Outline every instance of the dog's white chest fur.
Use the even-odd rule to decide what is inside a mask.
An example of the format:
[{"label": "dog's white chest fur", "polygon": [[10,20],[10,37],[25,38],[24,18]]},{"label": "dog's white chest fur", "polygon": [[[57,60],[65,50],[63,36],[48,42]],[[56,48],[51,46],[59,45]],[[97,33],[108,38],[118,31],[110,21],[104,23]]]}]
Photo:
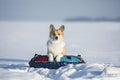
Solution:
[{"label": "dog's white chest fur", "polygon": [[48,40],[47,44],[47,48],[49,52],[53,54],[54,57],[61,53],[63,50],[65,46],[65,42],[63,41],[54,41]]}]

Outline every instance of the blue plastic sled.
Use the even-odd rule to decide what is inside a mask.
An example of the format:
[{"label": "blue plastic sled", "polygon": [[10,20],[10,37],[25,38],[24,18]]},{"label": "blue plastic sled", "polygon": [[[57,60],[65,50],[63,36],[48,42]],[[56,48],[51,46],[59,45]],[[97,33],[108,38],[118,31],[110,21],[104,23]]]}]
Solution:
[{"label": "blue plastic sled", "polygon": [[39,55],[35,54],[35,56],[30,60],[29,65],[30,67],[39,68],[44,68],[53,69],[57,69],[63,66],[65,66],[69,64],[78,64],[85,63],[85,62],[80,55],[76,56],[70,55],[66,55],[62,57],[60,62],[56,62],[55,59],[53,62],[49,62],[48,60],[48,56],[46,55]]}]

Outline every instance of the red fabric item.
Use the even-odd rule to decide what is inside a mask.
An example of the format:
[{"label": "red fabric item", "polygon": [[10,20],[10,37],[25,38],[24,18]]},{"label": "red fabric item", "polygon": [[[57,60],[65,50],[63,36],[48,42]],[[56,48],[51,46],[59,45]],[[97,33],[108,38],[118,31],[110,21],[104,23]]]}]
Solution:
[{"label": "red fabric item", "polygon": [[47,62],[48,61],[48,57],[46,56],[40,56],[42,57],[38,57],[33,60],[36,62]]},{"label": "red fabric item", "polygon": [[82,63],[86,63],[83,59],[82,57],[81,60],[82,58]]}]

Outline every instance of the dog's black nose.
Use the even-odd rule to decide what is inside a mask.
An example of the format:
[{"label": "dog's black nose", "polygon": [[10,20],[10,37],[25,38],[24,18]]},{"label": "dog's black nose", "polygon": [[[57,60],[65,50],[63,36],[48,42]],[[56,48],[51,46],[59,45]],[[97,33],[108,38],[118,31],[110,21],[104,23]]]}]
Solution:
[{"label": "dog's black nose", "polygon": [[55,39],[57,40],[58,38],[56,35]]}]

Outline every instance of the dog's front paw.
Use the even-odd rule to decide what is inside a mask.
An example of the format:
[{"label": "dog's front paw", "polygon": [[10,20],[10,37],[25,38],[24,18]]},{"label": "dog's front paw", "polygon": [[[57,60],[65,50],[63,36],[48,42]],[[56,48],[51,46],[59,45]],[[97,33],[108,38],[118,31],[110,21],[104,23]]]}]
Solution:
[{"label": "dog's front paw", "polygon": [[49,62],[53,62],[53,57],[49,57]]},{"label": "dog's front paw", "polygon": [[56,58],[56,62],[60,62],[61,60],[62,55],[58,55]]},{"label": "dog's front paw", "polygon": [[49,62],[53,62],[54,58],[53,58],[52,54],[49,54],[48,58],[49,56]]},{"label": "dog's front paw", "polygon": [[56,57],[56,62],[60,62],[61,57],[60,59],[60,57]]}]

